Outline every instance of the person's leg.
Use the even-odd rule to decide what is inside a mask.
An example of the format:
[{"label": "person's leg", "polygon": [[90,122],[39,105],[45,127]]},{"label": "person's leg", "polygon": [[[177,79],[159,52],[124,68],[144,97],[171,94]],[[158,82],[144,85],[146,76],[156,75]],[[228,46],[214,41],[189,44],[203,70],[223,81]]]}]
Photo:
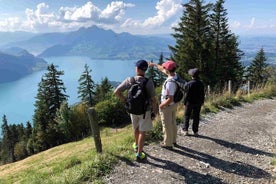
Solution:
[{"label": "person's leg", "polygon": [[142,153],[145,141],[145,131],[141,131],[139,132],[138,141],[138,153],[141,154]]},{"label": "person's leg", "polygon": [[189,126],[189,122],[192,111],[191,105],[190,104],[186,104],[185,106],[184,117],[184,125],[183,129],[184,131],[188,131]]},{"label": "person's leg", "polygon": [[200,114],[201,106],[199,105],[194,105],[193,110],[193,124],[192,128],[194,133],[197,134],[198,132],[199,122],[200,118]]},{"label": "person's leg", "polygon": [[135,149],[137,149],[138,144],[139,130],[139,116],[132,114],[130,114],[132,124],[133,128],[133,134],[135,142],[135,146],[134,144],[133,147]]},{"label": "person's leg", "polygon": [[164,146],[171,146],[171,144],[172,144],[170,139],[172,138],[170,137],[172,133],[171,134],[171,129],[170,125],[171,123],[171,119],[169,107],[167,107],[163,109],[160,109],[160,113],[162,125],[163,133],[163,142]]},{"label": "person's leg", "polygon": [[177,104],[174,104],[174,106],[172,110],[172,142],[175,143],[176,143],[177,133],[177,125],[176,118]]},{"label": "person's leg", "polygon": [[139,128],[138,127],[134,129],[134,136],[136,145],[139,145]]},{"label": "person's leg", "polygon": [[152,122],[150,114],[151,114],[150,111],[147,111],[145,116],[144,118],[142,114],[139,119],[139,124],[138,141],[138,149],[136,154],[136,158],[139,160],[144,159],[146,157],[145,153],[143,153],[144,144],[145,144],[146,131],[151,131],[153,128]]}]

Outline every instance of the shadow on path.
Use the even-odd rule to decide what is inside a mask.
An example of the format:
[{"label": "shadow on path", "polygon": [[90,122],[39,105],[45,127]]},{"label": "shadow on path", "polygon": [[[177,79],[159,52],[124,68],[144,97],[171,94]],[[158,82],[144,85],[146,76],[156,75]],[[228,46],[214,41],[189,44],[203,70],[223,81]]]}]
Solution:
[{"label": "shadow on path", "polygon": [[231,162],[220,159],[210,155],[181,146],[178,146],[179,149],[174,149],[173,151],[184,156],[186,156],[209,164],[213,167],[219,169],[228,173],[232,173],[238,175],[251,178],[272,178],[271,174],[263,170],[252,165],[241,162]]},{"label": "shadow on path", "polygon": [[231,148],[231,149],[246,153],[249,153],[255,155],[259,154],[260,155],[265,155],[271,157],[275,156],[273,155],[275,154],[271,153],[256,149],[248,147],[238,143],[233,143],[219,139],[214,138],[202,135],[199,135],[198,138],[201,138],[210,140],[216,142],[216,143],[221,145],[227,148]]},{"label": "shadow on path", "polygon": [[147,157],[164,164],[159,164],[153,163],[148,160],[144,163],[146,164],[149,164],[160,168],[172,171],[181,175],[182,176],[184,176],[183,180],[184,180],[186,184],[196,184],[194,183],[201,184],[223,184],[223,183],[221,179],[208,174],[205,175],[188,169],[176,163],[169,161],[170,160],[165,160],[151,156],[152,155],[147,155]]}]

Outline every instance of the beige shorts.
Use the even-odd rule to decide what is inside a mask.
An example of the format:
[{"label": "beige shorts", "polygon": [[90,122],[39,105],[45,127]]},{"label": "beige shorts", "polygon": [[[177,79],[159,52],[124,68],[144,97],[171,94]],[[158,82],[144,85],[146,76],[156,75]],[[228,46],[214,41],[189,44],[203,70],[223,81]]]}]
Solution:
[{"label": "beige shorts", "polygon": [[153,129],[152,121],[151,118],[150,111],[147,111],[145,115],[145,117],[144,119],[143,117],[144,115],[138,115],[130,114],[131,119],[132,123],[133,129],[139,128],[139,131],[149,131]]}]

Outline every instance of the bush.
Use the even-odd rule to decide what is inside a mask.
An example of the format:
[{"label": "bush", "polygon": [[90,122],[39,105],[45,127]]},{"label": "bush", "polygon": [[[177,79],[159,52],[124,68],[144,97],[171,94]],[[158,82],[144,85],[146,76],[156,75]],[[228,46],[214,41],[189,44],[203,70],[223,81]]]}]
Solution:
[{"label": "bush", "polygon": [[130,122],[130,118],[126,111],[123,103],[119,101],[119,99],[113,96],[110,99],[106,100],[100,102],[95,105],[95,109],[98,116],[98,120],[99,124],[106,126],[122,125],[123,124]]}]

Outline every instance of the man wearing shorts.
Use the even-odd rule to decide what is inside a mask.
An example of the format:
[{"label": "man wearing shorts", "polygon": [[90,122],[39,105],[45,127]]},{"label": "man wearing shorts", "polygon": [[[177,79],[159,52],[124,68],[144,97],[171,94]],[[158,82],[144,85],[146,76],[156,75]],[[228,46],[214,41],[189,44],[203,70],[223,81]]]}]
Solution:
[{"label": "man wearing shorts", "polygon": [[[146,110],[145,114],[138,115],[132,114],[130,112],[130,115],[134,131],[134,134],[135,142],[132,147],[136,150],[136,159],[137,161],[142,160],[145,158],[145,154],[143,151],[143,149],[145,141],[145,137],[146,131],[149,131],[153,129],[152,121],[151,116],[151,108],[156,115],[158,112],[158,107],[157,102],[155,96],[155,90],[153,81],[149,78],[145,85],[146,91],[146,93],[150,103]],[[123,94],[124,91],[130,89],[133,83],[132,81],[133,79],[132,77],[128,77],[115,89],[114,94],[118,96],[125,104],[127,100],[127,99]],[[134,76],[134,80],[139,83],[144,81],[145,79],[145,73],[148,67],[148,63],[144,60],[140,60],[136,62],[136,66],[135,70],[136,72],[136,76]]]}]

